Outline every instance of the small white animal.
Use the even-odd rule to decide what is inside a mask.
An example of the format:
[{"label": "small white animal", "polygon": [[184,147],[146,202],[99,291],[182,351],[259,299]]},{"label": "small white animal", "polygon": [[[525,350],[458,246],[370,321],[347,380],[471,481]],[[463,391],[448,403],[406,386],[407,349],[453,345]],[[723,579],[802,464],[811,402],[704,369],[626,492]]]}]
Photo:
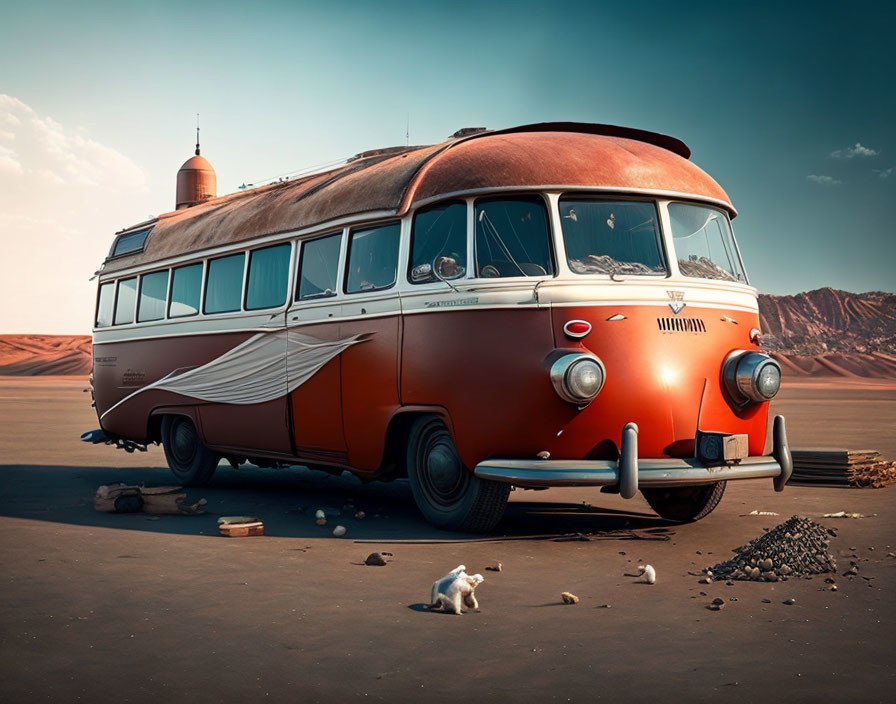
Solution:
[{"label": "small white animal", "polygon": [[656,580],[656,573],[654,568],[650,565],[639,565],[639,576],[643,576],[643,582],[649,584],[655,584]]},{"label": "small white animal", "polygon": [[478,603],[474,594],[475,588],[485,580],[481,574],[467,575],[465,571],[465,565],[460,565],[445,576],[432,584],[430,611],[442,611],[462,615],[462,604],[473,609],[478,609]]}]

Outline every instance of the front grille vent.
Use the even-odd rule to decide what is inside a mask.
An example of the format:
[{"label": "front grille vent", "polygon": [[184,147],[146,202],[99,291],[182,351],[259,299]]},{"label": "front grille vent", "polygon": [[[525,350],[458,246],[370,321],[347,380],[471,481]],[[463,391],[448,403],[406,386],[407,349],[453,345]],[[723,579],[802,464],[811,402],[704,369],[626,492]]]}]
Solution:
[{"label": "front grille vent", "polygon": [[658,318],[657,320],[659,329],[664,332],[674,332],[703,333],[707,331],[703,320],[698,318]]}]

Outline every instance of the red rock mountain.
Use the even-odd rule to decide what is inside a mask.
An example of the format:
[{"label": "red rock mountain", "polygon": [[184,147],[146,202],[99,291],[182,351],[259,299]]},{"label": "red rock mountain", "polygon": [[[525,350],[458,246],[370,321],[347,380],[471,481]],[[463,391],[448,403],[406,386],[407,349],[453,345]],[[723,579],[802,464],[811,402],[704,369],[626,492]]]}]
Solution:
[{"label": "red rock mountain", "polygon": [[824,288],[791,296],[759,295],[763,347],[779,359],[785,376],[847,376],[896,378],[896,294],[880,292],[856,294],[829,288]]},{"label": "red rock mountain", "polygon": [[57,335],[0,335],[0,375],[11,376],[67,375],[88,376],[91,369],[91,336]]}]

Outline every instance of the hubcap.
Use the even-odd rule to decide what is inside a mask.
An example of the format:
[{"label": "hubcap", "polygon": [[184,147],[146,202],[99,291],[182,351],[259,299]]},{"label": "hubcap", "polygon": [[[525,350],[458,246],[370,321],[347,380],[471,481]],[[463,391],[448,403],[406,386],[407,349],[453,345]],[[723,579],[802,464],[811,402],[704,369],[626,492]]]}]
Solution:
[{"label": "hubcap", "polygon": [[178,463],[182,465],[189,465],[192,461],[196,452],[196,434],[189,420],[182,419],[177,421],[171,434],[172,444],[171,451]]},{"label": "hubcap", "polygon": [[431,430],[425,436],[418,452],[418,474],[422,488],[432,504],[447,507],[453,506],[465,493],[470,476],[461,462],[449,433],[443,426]]}]

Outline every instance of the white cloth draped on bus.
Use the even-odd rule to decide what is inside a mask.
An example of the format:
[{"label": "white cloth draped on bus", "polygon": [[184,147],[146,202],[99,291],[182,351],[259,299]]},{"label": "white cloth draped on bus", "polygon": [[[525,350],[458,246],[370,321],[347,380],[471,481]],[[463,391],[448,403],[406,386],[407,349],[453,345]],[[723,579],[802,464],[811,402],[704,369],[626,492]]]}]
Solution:
[{"label": "white cloth draped on bus", "polygon": [[144,387],[120,402],[122,403],[138,393],[152,389],[160,389],[211,402],[245,405],[266,402],[283,396],[297,388],[309,379],[328,362],[349,347],[365,340],[362,335],[332,341],[322,340],[294,331],[283,330],[273,333],[261,333],[204,365],[180,373],[176,371]]}]

